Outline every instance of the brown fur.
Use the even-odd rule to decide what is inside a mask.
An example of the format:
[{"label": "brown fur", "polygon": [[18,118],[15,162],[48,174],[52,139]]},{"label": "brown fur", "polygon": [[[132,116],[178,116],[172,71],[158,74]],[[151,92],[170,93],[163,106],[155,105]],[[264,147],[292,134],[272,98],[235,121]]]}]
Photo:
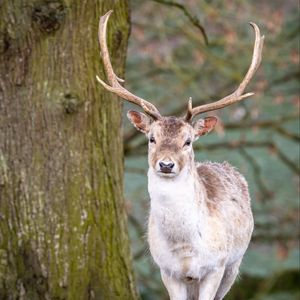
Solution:
[{"label": "brown fur", "polygon": [[182,127],[186,126],[186,122],[185,122],[181,119],[179,119],[175,117],[166,117],[159,121],[158,120],[158,124],[161,126],[162,130],[162,135],[169,137],[173,137],[177,136],[180,132],[182,128]]},{"label": "brown fur", "polygon": [[[237,202],[243,208],[244,205],[240,204],[240,201],[244,201],[248,202],[250,201],[247,184],[243,176],[234,168],[226,162],[221,163],[204,162],[202,163],[197,163],[197,172],[200,179],[204,186],[206,193],[207,205],[210,210],[215,210],[218,205],[218,201],[222,201],[225,197],[226,194],[231,196],[231,200]],[[240,199],[236,199],[233,193],[233,187],[237,190],[237,194],[241,195]]]}]

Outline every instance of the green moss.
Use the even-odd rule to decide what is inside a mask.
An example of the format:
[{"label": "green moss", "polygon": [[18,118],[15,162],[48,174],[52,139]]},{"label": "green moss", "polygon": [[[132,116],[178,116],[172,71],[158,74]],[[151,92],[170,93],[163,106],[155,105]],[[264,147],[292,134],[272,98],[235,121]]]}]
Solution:
[{"label": "green moss", "polygon": [[[3,154],[7,168],[0,159],[0,173],[8,184],[0,192],[0,209],[5,218],[0,220],[0,299],[18,299],[22,293],[25,299],[122,299],[137,299],[133,281],[123,196],[122,163],[122,141],[120,135],[121,106],[114,96],[107,93],[95,82],[96,73],[104,78],[97,42],[97,26],[99,15],[114,7],[114,12],[109,27],[109,44],[116,71],[121,76],[124,71],[125,57],[129,29],[127,1],[84,3],[77,1],[54,2],[48,1],[30,2],[23,12],[21,0],[5,1],[0,16],[12,13],[15,20],[23,20],[26,24],[14,46],[18,51],[9,53],[13,57],[0,62],[0,71],[9,75],[10,81],[5,81],[7,93],[4,103],[10,115],[0,114],[15,120],[13,132],[7,127],[3,127],[9,140],[0,142],[10,143]],[[10,26],[11,19],[5,18],[0,21],[0,26]],[[15,61],[21,57],[27,59],[15,68]],[[52,6],[53,2],[62,4],[63,8]],[[9,119],[0,119],[3,124],[8,124]],[[13,88],[18,83],[19,89]],[[8,258],[4,253],[10,253]]]}]

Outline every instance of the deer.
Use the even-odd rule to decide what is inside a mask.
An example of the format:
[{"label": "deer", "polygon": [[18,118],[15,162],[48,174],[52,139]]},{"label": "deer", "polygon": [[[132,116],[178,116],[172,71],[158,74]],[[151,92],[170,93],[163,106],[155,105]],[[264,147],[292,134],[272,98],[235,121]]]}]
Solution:
[{"label": "deer", "polygon": [[260,65],[264,38],[260,33],[259,27],[254,23],[250,23],[255,33],[255,40],[252,61],[246,74],[239,86],[233,93],[217,101],[211,103],[193,107],[191,97],[188,101],[187,111],[183,117],[162,116],[154,104],[133,94],[121,85],[124,81],[115,74],[110,59],[107,43],[107,24],[112,11],[108,11],[105,15],[100,18],[98,36],[100,52],[109,85],[96,76],[97,81],[107,90],[140,107],[144,112],[129,110],[127,115],[132,124],[148,138],[148,190],[150,197],[150,211],[148,223],[148,242],[151,255],[160,270],[162,281],[166,288],[171,300],[221,300],[228,293],[238,274],[240,265],[250,241],[253,230],[254,224],[247,181],[230,163],[196,162],[192,145],[198,138],[212,131],[218,121],[217,117],[211,116],[192,121],[197,115],[227,107],[255,94],[253,93],[244,93],[245,89]]}]

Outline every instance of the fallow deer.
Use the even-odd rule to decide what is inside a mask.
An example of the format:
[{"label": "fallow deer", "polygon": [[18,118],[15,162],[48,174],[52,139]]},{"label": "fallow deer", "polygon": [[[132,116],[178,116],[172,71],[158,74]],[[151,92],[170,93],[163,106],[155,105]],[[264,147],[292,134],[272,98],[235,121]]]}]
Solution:
[{"label": "fallow deer", "polygon": [[253,95],[253,93],[244,93],[245,88],[260,65],[264,37],[260,35],[260,30],[256,24],[250,22],[255,32],[255,40],[252,61],[248,71],[238,88],[231,94],[218,101],[193,108],[191,98],[188,102],[187,112],[184,117],[163,117],[154,105],[128,91],[119,83],[124,81],[116,76],[111,65],[106,39],[107,23],[112,10],[100,18],[99,27],[99,41],[103,62],[109,85],[102,81],[97,75],[97,80],[109,91],[128,101],[136,104],[142,108],[146,114],[135,111],[128,111],[128,118],[136,128],[147,136],[149,141],[148,160],[149,164],[148,177],[148,189],[151,200],[151,205],[148,226],[148,239],[151,255],[160,269],[162,280],[168,291],[171,300],[188,300],[195,299],[204,300],[223,299],[231,287],[237,275],[244,254],[248,246],[253,230],[253,218],[250,205],[250,199],[246,180],[237,170],[227,163],[195,162],[192,143],[212,130],[217,122],[217,118],[212,116],[201,119],[192,123],[192,119],[199,114],[219,109],[235,103]]}]

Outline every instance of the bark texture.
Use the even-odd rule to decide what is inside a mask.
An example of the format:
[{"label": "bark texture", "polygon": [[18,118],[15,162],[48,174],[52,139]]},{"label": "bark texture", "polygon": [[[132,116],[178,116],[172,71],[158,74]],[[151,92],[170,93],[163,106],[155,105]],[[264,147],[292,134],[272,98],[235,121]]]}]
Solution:
[{"label": "bark texture", "polygon": [[98,18],[110,9],[115,10],[108,27],[109,46],[114,66],[119,76],[123,75],[129,28],[128,1],[36,0],[1,0],[0,5],[0,299],[73,299],[136,299],[131,264],[123,197],[123,173],[121,127],[121,105],[115,96],[104,91],[95,80],[96,73],[104,78],[97,40]]}]

